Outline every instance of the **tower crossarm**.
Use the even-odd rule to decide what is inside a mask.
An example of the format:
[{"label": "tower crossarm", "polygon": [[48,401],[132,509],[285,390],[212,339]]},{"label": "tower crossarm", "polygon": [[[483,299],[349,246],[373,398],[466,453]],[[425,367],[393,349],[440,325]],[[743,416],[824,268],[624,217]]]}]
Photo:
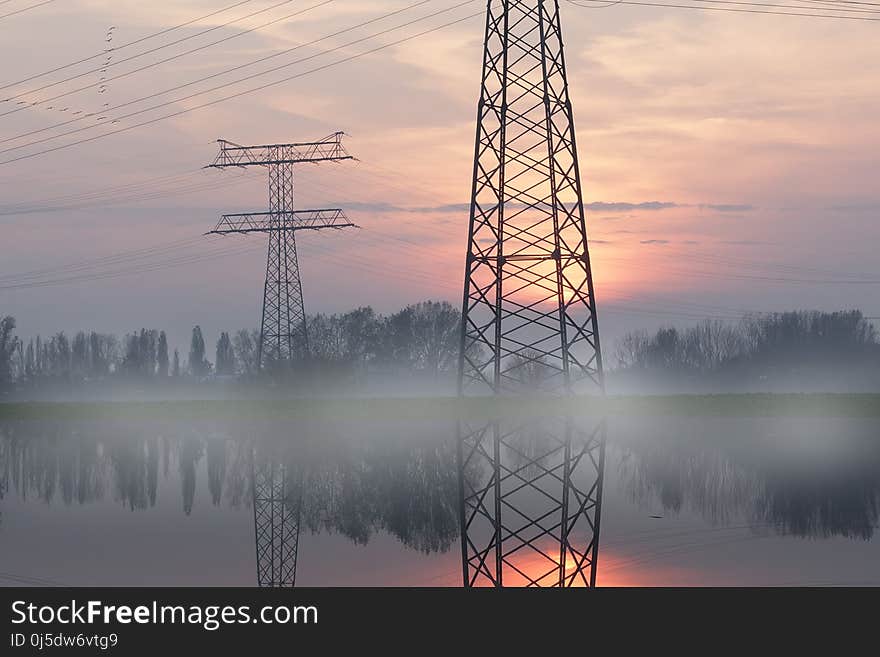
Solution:
[{"label": "tower crossarm", "polygon": [[222,139],[218,140],[220,151],[216,159],[208,168],[216,168],[279,165],[285,164],[314,163],[355,159],[346,150],[342,142],[343,132],[338,132],[313,142],[243,146]]},{"label": "tower crossarm", "polygon": [[341,209],[324,209],[320,210],[310,210],[279,212],[234,214],[224,215],[214,230],[207,233],[219,235],[255,233],[267,233],[285,230],[285,231],[357,228],[358,226],[350,221]]}]

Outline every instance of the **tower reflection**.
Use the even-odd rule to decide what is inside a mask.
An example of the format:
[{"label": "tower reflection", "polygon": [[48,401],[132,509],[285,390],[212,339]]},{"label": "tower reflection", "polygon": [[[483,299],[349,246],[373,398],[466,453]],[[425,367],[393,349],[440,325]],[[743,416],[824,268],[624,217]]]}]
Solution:
[{"label": "tower reflection", "polygon": [[606,419],[543,419],[520,423],[498,420],[476,424],[463,421],[459,423],[457,444],[460,488],[460,515],[463,586],[594,587],[596,580],[607,426]]},{"label": "tower reflection", "polygon": [[255,445],[251,449],[251,478],[255,534],[257,581],[259,587],[294,587],[296,579],[298,549],[302,509],[302,492],[303,480],[300,468],[292,467],[280,461],[272,454]]}]

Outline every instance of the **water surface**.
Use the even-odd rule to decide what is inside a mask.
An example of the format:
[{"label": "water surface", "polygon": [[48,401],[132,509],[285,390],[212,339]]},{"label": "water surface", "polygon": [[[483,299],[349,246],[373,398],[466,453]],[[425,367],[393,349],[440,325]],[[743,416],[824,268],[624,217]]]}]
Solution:
[{"label": "water surface", "polygon": [[[300,532],[296,574],[297,586],[461,586],[462,580],[459,467],[455,444],[462,431],[457,421],[338,421],[242,423],[101,421],[25,421],[0,423],[0,581],[5,584],[255,586],[257,578],[253,496],[254,462],[284,467],[301,492]],[[817,418],[665,418],[608,418],[595,583],[599,585],[801,585],[880,584],[880,542],[876,537],[880,507],[880,423],[875,419]],[[558,453],[552,442],[564,423],[537,417],[517,428],[501,454],[522,481],[548,470],[540,486],[552,485],[563,470],[544,462]],[[539,517],[547,496],[536,486],[525,486],[506,511],[508,528],[518,531],[517,518]],[[549,513],[537,551],[517,551],[518,565],[531,577],[542,571],[540,551],[558,560]],[[463,472],[475,486],[490,481],[491,471],[470,463]],[[573,542],[589,543],[588,525],[573,531]],[[589,469],[580,488],[591,487]]]}]

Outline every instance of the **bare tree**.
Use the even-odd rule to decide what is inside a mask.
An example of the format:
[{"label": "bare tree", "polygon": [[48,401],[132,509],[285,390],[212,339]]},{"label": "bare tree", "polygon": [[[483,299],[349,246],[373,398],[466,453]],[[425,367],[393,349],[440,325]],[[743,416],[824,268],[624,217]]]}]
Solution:
[{"label": "bare tree", "polygon": [[0,391],[7,388],[12,385],[13,369],[13,356],[18,348],[18,338],[14,334],[16,323],[14,317],[8,316],[0,320]]},{"label": "bare tree", "polygon": [[258,347],[260,336],[259,330],[254,330],[240,329],[234,336],[232,341],[234,353],[234,357],[240,369],[240,373],[246,376],[253,376],[259,371],[258,355]]},{"label": "bare tree", "polygon": [[169,359],[167,339],[165,331],[161,331],[159,334],[157,349],[157,374],[163,379],[167,378],[169,371]]}]

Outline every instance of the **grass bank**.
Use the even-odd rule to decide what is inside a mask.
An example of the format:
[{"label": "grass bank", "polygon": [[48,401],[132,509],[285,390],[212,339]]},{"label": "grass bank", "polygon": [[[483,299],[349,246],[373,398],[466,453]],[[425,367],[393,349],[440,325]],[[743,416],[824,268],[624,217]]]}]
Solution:
[{"label": "grass bank", "polygon": [[386,398],[239,400],[127,402],[22,402],[0,403],[0,421],[31,420],[180,420],[323,419],[429,419],[506,417],[567,414],[578,415],[594,414],[655,416],[664,415],[717,417],[807,416],[826,417],[880,417],[880,394],[722,394],[714,395],[638,396],[613,396],[605,399],[586,397],[563,399],[531,398]]}]

